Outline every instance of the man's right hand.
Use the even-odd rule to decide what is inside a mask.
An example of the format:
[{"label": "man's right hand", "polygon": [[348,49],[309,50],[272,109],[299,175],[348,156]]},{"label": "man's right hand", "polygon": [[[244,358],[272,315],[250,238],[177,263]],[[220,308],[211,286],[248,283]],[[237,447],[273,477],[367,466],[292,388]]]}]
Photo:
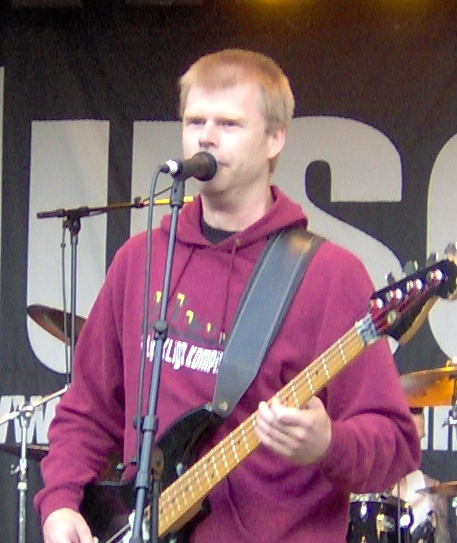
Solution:
[{"label": "man's right hand", "polygon": [[80,513],[68,508],[62,508],[51,513],[46,519],[43,526],[44,543],[93,543],[94,541],[89,528],[83,517]]}]

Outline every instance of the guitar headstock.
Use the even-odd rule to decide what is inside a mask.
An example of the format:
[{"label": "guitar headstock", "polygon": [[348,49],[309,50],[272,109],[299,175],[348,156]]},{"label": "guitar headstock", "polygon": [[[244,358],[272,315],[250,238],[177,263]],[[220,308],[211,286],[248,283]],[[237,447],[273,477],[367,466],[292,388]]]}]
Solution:
[{"label": "guitar headstock", "polygon": [[445,253],[445,258],[439,261],[436,254],[429,257],[425,269],[418,269],[417,263],[413,262],[408,263],[403,270],[406,277],[396,282],[392,275],[388,275],[388,286],[374,293],[370,300],[370,311],[373,323],[378,333],[382,335],[389,335],[401,343],[406,343],[422,323],[434,304],[439,298],[453,300],[457,298],[457,244],[448,244]]}]

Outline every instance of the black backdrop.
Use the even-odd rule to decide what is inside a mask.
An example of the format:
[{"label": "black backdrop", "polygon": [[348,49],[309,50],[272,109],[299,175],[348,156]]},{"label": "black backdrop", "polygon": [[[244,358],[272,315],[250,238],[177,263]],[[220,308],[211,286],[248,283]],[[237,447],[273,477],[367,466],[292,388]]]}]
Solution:
[{"label": "black backdrop", "polygon": [[[244,0],[208,0],[192,6],[174,5],[140,7],[118,2],[95,1],[81,9],[12,9],[8,3],[1,3],[0,60],[4,76],[1,247],[0,350],[0,393],[3,397],[45,394],[62,388],[65,377],[40,363],[31,345],[27,328],[28,237],[34,224],[30,219],[30,195],[32,122],[82,119],[109,121],[109,141],[107,171],[107,202],[130,201],[135,121],[177,121],[176,78],[201,54],[224,47],[245,47],[259,50],[275,58],[288,74],[296,96],[296,116],[328,116],[361,121],[386,135],[401,156],[401,197],[395,202],[334,201],[330,194],[331,169],[318,162],[305,171],[307,198],[331,216],[372,235],[393,251],[402,263],[412,257],[425,260],[429,222],[429,185],[436,157],[457,131],[456,23],[457,2],[345,2],[324,0],[266,3]],[[442,366],[455,353],[443,350],[427,321],[413,340],[395,355],[401,373]],[[17,540],[17,479],[9,471],[16,458],[2,452],[0,456],[0,511],[2,522],[0,542]],[[457,479],[455,454],[450,434],[447,451],[436,447],[430,436],[424,447],[424,467],[430,474],[444,481]],[[108,266],[117,247],[130,235],[131,217],[128,213],[107,216],[105,253]],[[36,461],[30,464],[27,516],[28,542],[40,541],[38,522],[30,501],[40,482]],[[446,183],[448,200],[456,202],[456,181],[450,168]],[[457,238],[455,229],[447,220],[442,227],[449,242]],[[9,422],[3,441],[14,443],[19,439]],[[41,285],[42,303],[47,304],[47,285]],[[456,333],[449,320],[448,332],[453,338]],[[77,205],[87,204],[83,195]]]}]

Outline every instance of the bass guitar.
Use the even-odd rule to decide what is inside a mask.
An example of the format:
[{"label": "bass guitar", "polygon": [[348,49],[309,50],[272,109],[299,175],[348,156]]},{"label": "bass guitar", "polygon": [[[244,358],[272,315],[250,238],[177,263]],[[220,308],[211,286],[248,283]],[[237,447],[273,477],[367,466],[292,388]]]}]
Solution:
[{"label": "bass guitar", "polygon": [[[352,362],[369,345],[387,335],[402,343],[408,341],[422,323],[433,305],[440,298],[455,300],[457,289],[456,245],[449,245],[444,260],[430,264],[422,270],[409,266],[412,273],[398,281],[390,280],[390,284],[372,295],[367,314],[337,341],[278,392],[277,396],[284,405],[299,407],[304,404],[342,370]],[[164,490],[160,493],[158,532],[161,543],[185,542],[195,523],[204,512],[205,499],[213,488],[258,447],[259,443],[255,430],[256,413],[254,413],[211,450],[195,462],[196,454],[201,445],[222,419],[212,411],[210,404],[189,411],[166,431],[157,444],[164,456],[165,462],[162,478]],[[98,540],[104,543],[127,542],[130,528],[128,520],[134,483],[112,483],[107,481],[98,485],[89,485],[86,489],[81,511]],[[145,518],[150,514],[147,507]]]}]

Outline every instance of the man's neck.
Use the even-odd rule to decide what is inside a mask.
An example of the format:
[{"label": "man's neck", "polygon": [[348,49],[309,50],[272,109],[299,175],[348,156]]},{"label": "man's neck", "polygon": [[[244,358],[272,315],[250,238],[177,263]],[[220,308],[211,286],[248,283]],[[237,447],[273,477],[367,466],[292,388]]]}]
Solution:
[{"label": "man's neck", "polygon": [[202,195],[202,209],[204,221],[210,226],[217,229],[234,232],[244,230],[256,222],[267,213],[274,201],[269,184],[264,191],[245,195],[244,194],[234,195],[230,201],[226,195]]},{"label": "man's neck", "polygon": [[235,233],[234,231],[229,231],[218,228],[214,228],[207,224],[202,216],[201,221],[201,230],[204,237],[209,241],[214,244],[220,243]]}]

